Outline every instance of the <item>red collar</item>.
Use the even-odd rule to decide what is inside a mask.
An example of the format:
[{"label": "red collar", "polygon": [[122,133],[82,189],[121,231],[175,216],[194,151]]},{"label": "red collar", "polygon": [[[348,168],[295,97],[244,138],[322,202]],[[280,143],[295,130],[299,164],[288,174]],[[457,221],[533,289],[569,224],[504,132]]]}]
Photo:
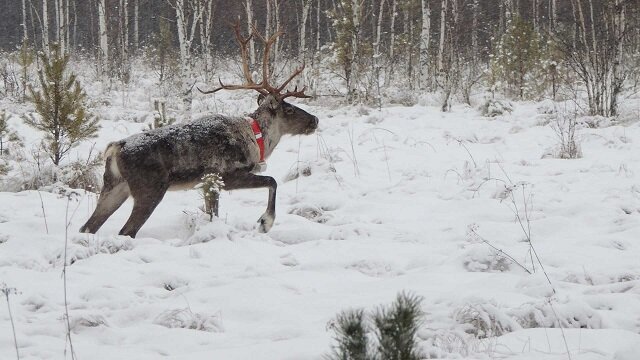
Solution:
[{"label": "red collar", "polygon": [[259,148],[260,154],[260,162],[264,162],[265,148],[263,135],[261,131],[259,123],[254,119],[250,117],[247,117],[247,120],[249,120],[251,126],[254,133],[257,144]]}]

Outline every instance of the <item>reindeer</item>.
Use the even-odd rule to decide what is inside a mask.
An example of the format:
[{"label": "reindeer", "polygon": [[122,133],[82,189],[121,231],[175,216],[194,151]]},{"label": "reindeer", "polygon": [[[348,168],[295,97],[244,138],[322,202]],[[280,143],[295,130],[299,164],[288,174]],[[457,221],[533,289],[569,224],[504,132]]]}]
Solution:
[{"label": "reindeer", "polygon": [[[277,182],[273,177],[254,174],[271,154],[283,135],[304,135],[313,133],[318,128],[318,118],[283,100],[289,97],[306,98],[305,90],[284,91],[289,83],[304,70],[304,63],[279,88],[269,85],[268,59],[271,45],[282,32],[278,32],[267,39],[254,28],[251,34],[246,38],[241,35],[239,22],[233,27],[242,56],[242,67],[246,83],[241,85],[226,85],[219,80],[220,86],[212,90],[200,92],[207,94],[222,90],[252,89],[258,92],[258,108],[246,117],[232,117],[221,115],[206,116],[190,122],[160,128],[137,134],[109,144],[104,152],[105,162],[104,183],[95,211],[79,231],[86,233],[96,233],[108,218],[131,196],[134,200],[133,211],[119,234],[134,238],[168,190],[192,189],[206,173],[218,173],[224,182],[224,190],[269,188],[267,210],[258,220],[260,232],[268,232],[274,224]],[[262,82],[254,83],[249,67],[247,44],[252,36],[259,38],[264,45]]]}]

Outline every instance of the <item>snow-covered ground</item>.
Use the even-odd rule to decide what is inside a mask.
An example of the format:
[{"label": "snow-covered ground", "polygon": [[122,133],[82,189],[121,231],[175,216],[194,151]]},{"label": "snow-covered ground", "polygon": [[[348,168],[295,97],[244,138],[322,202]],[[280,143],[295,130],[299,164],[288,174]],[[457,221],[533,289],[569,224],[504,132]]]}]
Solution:
[{"label": "snow-covered ground", "polygon": [[[314,136],[285,138],[269,160],[268,174],[278,179],[277,216],[273,229],[267,235],[256,232],[256,222],[266,207],[267,190],[245,190],[222,194],[220,217],[210,224],[198,209],[202,201],[196,190],[169,193],[134,240],[116,236],[132,208],[129,200],[95,236],[76,233],[95,207],[95,195],[81,191],[70,197],[44,192],[0,193],[0,282],[18,290],[9,297],[22,359],[60,359],[65,349],[65,336],[62,267],[65,245],[65,217],[69,219],[68,301],[73,343],[78,359],[319,359],[330,350],[332,333],[326,325],[341,309],[374,307],[391,302],[399,291],[410,291],[424,298],[425,322],[419,334],[424,353],[432,358],[479,359],[569,359],[594,359],[638,360],[640,355],[640,122],[578,129],[583,158],[563,161],[549,156],[559,141],[548,123],[549,104],[519,103],[512,114],[494,118],[483,118],[476,109],[460,106],[444,114],[436,106],[386,107],[379,111],[374,109],[304,106],[320,118],[320,129]],[[140,130],[147,125],[128,121],[120,114],[105,114],[97,147]],[[13,337],[6,302],[0,301],[0,359],[14,358]],[[9,124],[32,136],[26,143],[37,142],[15,115]],[[82,144],[77,153],[86,152],[91,144]],[[244,111],[251,110],[250,102],[240,102]],[[531,248],[525,235],[530,226]]]}]

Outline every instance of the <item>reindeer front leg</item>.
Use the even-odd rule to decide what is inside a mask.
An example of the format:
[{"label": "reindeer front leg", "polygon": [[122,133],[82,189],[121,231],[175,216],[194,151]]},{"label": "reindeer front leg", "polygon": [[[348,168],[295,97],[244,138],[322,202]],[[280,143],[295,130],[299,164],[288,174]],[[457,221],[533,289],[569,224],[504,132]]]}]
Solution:
[{"label": "reindeer front leg", "polygon": [[277,183],[274,178],[267,176],[256,175],[247,171],[238,171],[224,175],[223,177],[224,185],[224,190],[248,189],[269,187],[269,195],[267,208],[265,213],[260,218],[258,221],[259,225],[259,231],[265,233],[269,231],[273,225],[275,218],[275,207]]}]

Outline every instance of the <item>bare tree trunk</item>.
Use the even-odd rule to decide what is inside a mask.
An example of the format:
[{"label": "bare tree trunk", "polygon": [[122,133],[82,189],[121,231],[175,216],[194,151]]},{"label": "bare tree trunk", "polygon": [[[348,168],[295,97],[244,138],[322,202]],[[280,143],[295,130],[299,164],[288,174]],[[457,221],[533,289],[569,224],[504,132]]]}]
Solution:
[{"label": "bare tree trunk", "polygon": [[[252,32],[253,17],[253,13],[252,0],[245,0],[245,8],[247,16],[248,33],[251,34]],[[249,41],[249,58],[250,66],[254,65],[256,60],[255,57],[255,42],[252,36]]]},{"label": "bare tree trunk", "polygon": [[391,0],[391,9],[389,31],[389,39],[388,60],[388,64],[385,77],[384,85],[389,86],[394,75],[395,65],[395,50],[396,32],[395,32],[397,12],[397,6],[398,0]]},{"label": "bare tree trunk", "polygon": [[321,47],[321,27],[320,23],[321,18],[320,13],[321,15],[321,5],[320,0],[316,1],[316,41],[315,52],[319,54]]},{"label": "bare tree trunk", "polygon": [[64,34],[66,46],[71,50],[70,33],[70,11],[69,0],[65,0],[65,23]]},{"label": "bare tree trunk", "polygon": [[625,5],[621,3],[621,0],[615,0],[614,7],[613,23],[615,39],[619,41],[617,49],[617,54],[614,54],[615,59],[613,60],[612,73],[612,82],[610,85],[611,88],[608,92],[610,93],[610,98],[607,105],[608,109],[608,115],[611,116],[617,114],[617,109],[618,105],[617,100],[617,95],[621,92],[625,77],[622,70],[624,67],[624,37],[626,32]]},{"label": "bare tree trunk", "polygon": [[[280,11],[280,0],[273,0],[274,4],[274,27],[275,31],[281,30]],[[280,54],[282,45],[281,41],[281,37],[277,37],[274,44],[273,55],[273,66],[276,67],[279,59],[280,59]],[[270,73],[275,73],[275,70]]]},{"label": "bare tree trunk", "polygon": [[396,38],[395,29],[395,22],[397,15],[397,0],[392,0],[391,12],[390,27],[390,35],[389,52],[389,56],[392,62],[395,54],[395,36]]},{"label": "bare tree trunk", "polygon": [[448,2],[447,0],[441,0],[441,4],[440,27],[440,36],[438,52],[437,61],[437,65],[438,71],[442,71],[443,67],[444,46],[445,42],[446,26],[446,22]]},{"label": "bare tree trunk", "polygon": [[77,0],[73,0],[73,11],[74,15],[73,32],[72,41],[73,45],[73,49],[76,49],[78,45],[77,40],[78,17],[77,8]]},{"label": "bare tree trunk", "polygon": [[352,60],[350,65],[351,69],[350,70],[351,78],[348,85],[348,101],[351,102],[355,100],[356,92],[356,87],[355,85],[357,77],[357,61],[359,54],[359,37],[361,22],[361,5],[360,0],[350,0],[352,7],[352,14],[353,33],[351,37],[352,56]]},{"label": "bare tree trunk", "polygon": [[23,28],[23,43],[27,44],[26,43],[28,39],[27,19],[26,6],[26,0],[22,0],[22,24],[21,24]]},{"label": "bare tree trunk", "polygon": [[108,70],[109,58],[108,32],[106,18],[106,0],[98,0],[98,21],[100,44],[100,51],[99,53],[101,72],[103,75],[107,73]]},{"label": "bare tree trunk", "polygon": [[447,47],[447,58],[443,68],[439,75],[444,94],[441,111],[445,112],[451,110],[451,96],[454,92],[458,84],[460,76],[460,72],[459,53],[463,50],[459,47],[458,34],[460,30],[458,27],[460,13],[457,0],[452,0],[451,5],[451,18],[448,24],[449,29],[448,34],[449,43]]},{"label": "bare tree trunk", "polygon": [[180,68],[182,80],[182,86],[181,93],[184,95],[183,98],[184,109],[185,113],[189,113],[191,109],[191,105],[192,99],[191,92],[188,86],[190,75],[190,59],[189,46],[187,38],[187,21],[185,11],[185,0],[176,0],[175,6],[179,46],[180,60]]},{"label": "bare tree trunk", "polygon": [[306,31],[307,27],[306,26],[308,19],[311,6],[311,0],[301,0],[302,4],[302,17],[300,25],[300,29],[299,40],[300,40],[299,47],[299,58],[306,59],[307,50],[306,37]]},{"label": "bare tree trunk", "polygon": [[139,0],[134,0],[134,30],[133,39],[134,49],[136,52],[139,48]]},{"label": "bare tree trunk", "polygon": [[129,31],[128,8],[128,0],[120,0],[120,25],[121,27],[120,36],[122,64],[123,67],[128,67],[129,38]]},{"label": "bare tree trunk", "polygon": [[54,3],[55,8],[56,30],[56,40],[60,49],[63,54],[68,52],[67,45],[67,40],[66,31],[68,27],[66,21],[68,17],[65,10],[65,0],[55,0]]},{"label": "bare tree trunk", "polygon": [[267,39],[270,35],[271,28],[272,10],[272,1],[274,0],[266,0],[266,9],[265,24],[265,28],[264,35]]},{"label": "bare tree trunk", "polygon": [[532,4],[532,15],[534,30],[539,33],[539,17],[538,13],[539,7],[538,0],[531,0]]},{"label": "bare tree trunk", "polygon": [[203,54],[205,65],[205,79],[207,82],[210,80],[211,72],[213,66],[211,41],[212,37],[214,9],[214,4],[213,0],[203,0],[203,5],[202,12],[203,10],[202,20],[200,23],[200,35]]},{"label": "bare tree trunk", "polygon": [[473,0],[472,9],[472,27],[471,31],[472,51],[472,55],[475,60],[479,54],[478,31],[478,18],[479,0]]},{"label": "bare tree trunk", "polygon": [[[55,40],[61,48],[62,53],[64,53],[64,44],[61,44],[60,33],[61,28],[60,11],[60,0],[54,0],[54,12],[55,26],[54,30],[55,34]],[[45,1],[47,0],[42,0]]]},{"label": "bare tree trunk", "polygon": [[195,3],[191,3],[192,7],[188,14],[186,6],[188,0],[175,0],[176,20],[176,24],[178,31],[178,38],[180,54],[180,66],[182,85],[182,97],[183,101],[185,118],[190,118],[191,112],[191,106],[193,95],[192,87],[195,83],[194,76],[192,69],[192,48],[199,23],[202,18],[202,4],[199,2]]},{"label": "bare tree trunk", "polygon": [[48,52],[49,46],[49,31],[48,10],[48,6],[47,4],[48,0],[43,0],[42,5],[43,3],[43,8],[42,13],[43,11],[42,22],[42,33],[43,49]]},{"label": "bare tree trunk", "polygon": [[555,30],[557,21],[557,0],[550,0],[550,27],[552,31]]},{"label": "bare tree trunk", "polygon": [[[307,27],[307,23],[311,6],[312,0],[301,0],[302,10],[302,17],[300,25],[299,40],[298,58],[305,63],[308,56],[307,42],[306,40]],[[302,85],[300,81],[306,82],[307,72],[305,68],[303,75],[298,78],[298,86]]]},{"label": "bare tree trunk", "polygon": [[382,66],[382,56],[380,52],[380,47],[382,31],[382,25],[384,17],[384,7],[386,0],[381,0],[378,15],[378,19],[376,27],[376,36],[375,41],[373,45],[374,49],[373,56],[373,63],[375,76],[374,77],[376,92],[376,96],[379,109],[381,108],[382,104],[380,88],[380,70]]},{"label": "bare tree trunk", "polygon": [[[422,22],[419,46],[419,85],[420,89],[426,89],[429,85],[429,56],[431,37],[431,8],[428,0],[421,0]],[[443,59],[439,58],[440,66]],[[442,42],[442,35],[441,40]]]}]

